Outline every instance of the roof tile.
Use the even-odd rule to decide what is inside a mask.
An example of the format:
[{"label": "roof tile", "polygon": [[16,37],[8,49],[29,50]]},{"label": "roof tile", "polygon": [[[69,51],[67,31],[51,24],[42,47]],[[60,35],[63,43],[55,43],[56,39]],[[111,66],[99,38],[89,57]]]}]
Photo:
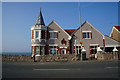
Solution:
[{"label": "roof tile", "polygon": [[114,26],[114,27],[120,31],[120,26]]},{"label": "roof tile", "polygon": [[77,29],[63,29],[70,35]]}]

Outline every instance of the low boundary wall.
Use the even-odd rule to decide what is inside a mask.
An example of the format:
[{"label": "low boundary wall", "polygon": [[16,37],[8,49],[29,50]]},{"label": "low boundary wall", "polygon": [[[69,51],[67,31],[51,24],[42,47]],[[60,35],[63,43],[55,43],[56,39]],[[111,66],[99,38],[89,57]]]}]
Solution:
[{"label": "low boundary wall", "polygon": [[[56,62],[59,61],[57,62],[62,61],[67,61],[65,62],[70,61],[75,61],[75,55],[73,54],[68,54],[64,55],[46,55],[38,57],[41,59],[38,61],[43,62]],[[30,56],[32,55],[2,55],[2,61],[5,62],[5,61],[10,62],[33,62],[34,60],[35,59]]]},{"label": "low boundary wall", "polygon": [[118,60],[118,52],[97,52],[97,60]]}]

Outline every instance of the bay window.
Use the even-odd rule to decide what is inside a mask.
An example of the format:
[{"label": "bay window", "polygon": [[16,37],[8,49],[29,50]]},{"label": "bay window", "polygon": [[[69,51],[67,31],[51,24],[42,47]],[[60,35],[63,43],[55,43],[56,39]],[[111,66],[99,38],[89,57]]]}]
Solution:
[{"label": "bay window", "polygon": [[56,54],[57,53],[57,49],[56,46],[50,46],[50,54]]}]

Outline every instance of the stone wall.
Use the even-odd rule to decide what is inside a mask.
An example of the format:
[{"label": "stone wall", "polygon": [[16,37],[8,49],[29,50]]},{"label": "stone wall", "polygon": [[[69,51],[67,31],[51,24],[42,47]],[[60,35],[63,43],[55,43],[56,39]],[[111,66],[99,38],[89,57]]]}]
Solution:
[{"label": "stone wall", "polygon": [[[53,62],[66,61],[64,62],[70,61],[74,61],[75,59],[75,55],[73,54],[68,54],[64,55],[46,55],[42,56],[38,57],[40,58],[36,57],[36,61],[40,60],[38,61],[42,62]],[[33,62],[34,60],[35,59],[30,56],[32,55],[19,55],[21,56],[17,55],[2,55],[2,61],[5,62],[5,61],[10,62]]]},{"label": "stone wall", "polygon": [[97,60],[118,60],[118,52],[97,52]]},{"label": "stone wall", "polygon": [[33,60],[30,55],[2,55],[2,61],[5,62],[5,61],[10,62],[32,62]]},{"label": "stone wall", "polygon": [[40,56],[37,60],[37,56],[36,59],[36,61],[39,61],[40,59],[40,62],[62,62],[65,61],[63,62],[71,61],[75,60],[75,55],[73,54],[69,54],[63,55],[65,54],[61,55],[63,54],[59,55],[50,55]]}]

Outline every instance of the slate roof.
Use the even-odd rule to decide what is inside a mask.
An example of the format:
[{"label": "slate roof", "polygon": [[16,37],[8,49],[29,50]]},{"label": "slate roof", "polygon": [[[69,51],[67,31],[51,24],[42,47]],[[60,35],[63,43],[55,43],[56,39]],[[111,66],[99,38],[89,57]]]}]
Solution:
[{"label": "slate roof", "polygon": [[40,9],[40,12],[35,24],[36,25],[44,25],[45,26],[43,18],[41,11]]},{"label": "slate roof", "polygon": [[75,29],[63,29],[70,35],[75,31],[77,30]]}]

